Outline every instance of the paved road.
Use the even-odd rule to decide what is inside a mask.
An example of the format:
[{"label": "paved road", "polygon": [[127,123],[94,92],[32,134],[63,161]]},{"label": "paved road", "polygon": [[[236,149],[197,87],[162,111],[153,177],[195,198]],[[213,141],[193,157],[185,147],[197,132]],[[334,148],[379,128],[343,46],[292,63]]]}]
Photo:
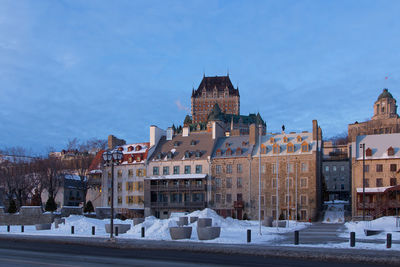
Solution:
[{"label": "paved road", "polygon": [[[319,222],[311,224],[311,226],[305,229],[299,231],[299,239],[301,244],[320,244],[335,243],[339,243],[348,242],[350,239],[339,237],[339,234],[343,233],[346,229],[343,224],[326,224]],[[285,239],[282,243],[288,243],[293,244],[294,240],[294,234],[295,233],[292,232],[284,234]]]},{"label": "paved road", "polygon": [[[274,257],[267,257],[251,255],[248,256],[235,254],[198,253],[187,251],[155,250],[96,247],[84,245],[70,244],[59,244],[43,242],[0,240],[0,266],[57,266],[61,267],[78,266],[178,266],[264,266],[322,266],[351,266],[347,263],[340,263],[330,262],[289,259]],[[378,265],[367,265],[370,266],[380,266]]]}]

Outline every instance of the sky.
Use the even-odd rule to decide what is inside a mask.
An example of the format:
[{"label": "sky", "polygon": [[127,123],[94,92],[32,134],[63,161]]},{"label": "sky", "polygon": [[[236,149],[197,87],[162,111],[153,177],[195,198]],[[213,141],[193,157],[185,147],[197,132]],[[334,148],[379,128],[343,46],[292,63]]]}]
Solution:
[{"label": "sky", "polygon": [[174,124],[181,124],[190,110],[191,88],[197,88],[204,76],[229,75],[234,87],[239,86],[242,114],[260,113],[266,122],[268,132],[279,132],[283,123],[288,131],[312,130],[312,119],[317,119],[326,138],[347,132],[347,124],[369,119],[373,114],[373,105],[383,88],[387,88],[399,100],[400,58],[400,1],[339,1],[233,1],[170,1],[34,0],[0,0],[0,148],[19,146],[40,154],[50,147],[60,150],[66,147],[67,142],[75,137],[82,141],[92,138],[106,139],[110,133],[129,142],[149,141],[149,125],[156,125],[164,129]]}]

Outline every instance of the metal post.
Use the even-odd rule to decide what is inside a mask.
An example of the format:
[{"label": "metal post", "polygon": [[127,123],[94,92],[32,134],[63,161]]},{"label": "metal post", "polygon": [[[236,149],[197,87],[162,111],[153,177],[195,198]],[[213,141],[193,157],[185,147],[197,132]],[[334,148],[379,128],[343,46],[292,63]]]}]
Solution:
[{"label": "metal post", "polygon": [[259,129],[259,200],[258,198],[259,206],[259,216],[258,214],[259,220],[259,235],[263,235],[261,233],[261,134]]},{"label": "metal post", "polygon": [[114,223],[113,224],[114,210],[114,164],[111,160],[111,208],[110,225],[110,239],[114,238],[113,237]]},{"label": "metal post", "polygon": [[360,145],[360,148],[362,148],[363,158],[363,221],[365,221],[365,143],[364,143]]},{"label": "metal post", "polygon": [[71,234],[74,234],[74,226],[71,226]]},{"label": "metal post", "polygon": [[350,247],[355,247],[355,232],[351,232],[350,235]]},{"label": "metal post", "polygon": [[294,245],[298,245],[299,243],[299,231],[297,230],[295,231],[294,232]]},{"label": "metal post", "polygon": [[[296,175],[295,180],[296,185],[295,183],[295,219],[297,223],[298,217],[297,219],[298,209],[298,202],[297,204],[298,198],[297,200],[298,196],[297,186],[298,181],[297,172],[297,162],[295,164]],[[297,160],[297,158],[295,159]]]},{"label": "metal post", "polygon": [[279,159],[277,156],[276,171],[276,228],[278,229],[279,210],[279,195],[278,197],[279,191],[279,184],[278,180],[279,164]]},{"label": "metal post", "polygon": [[118,232],[119,228],[117,227],[115,227],[115,236],[118,236],[118,234],[119,230]]},{"label": "metal post", "polygon": [[24,232],[24,225],[21,225],[21,232]]},{"label": "metal post", "polygon": [[387,248],[391,248],[392,242],[392,235],[393,234],[389,233],[387,235],[387,242],[386,246]]},{"label": "metal post", "polygon": [[10,232],[10,225],[7,225],[7,232]]},{"label": "metal post", "polygon": [[141,230],[141,237],[144,238],[145,236],[145,227],[142,227]]},{"label": "metal post", "polygon": [[287,205],[287,213],[286,218],[287,222],[286,227],[289,227],[289,219],[290,213],[289,208],[290,210],[290,194],[289,190],[290,180],[289,175],[290,169],[289,156],[287,156],[287,199],[286,197]]},{"label": "metal post", "polygon": [[92,235],[95,235],[95,226],[92,226]]},{"label": "metal post", "polygon": [[250,243],[251,241],[251,229],[248,229],[247,232],[247,243]]}]

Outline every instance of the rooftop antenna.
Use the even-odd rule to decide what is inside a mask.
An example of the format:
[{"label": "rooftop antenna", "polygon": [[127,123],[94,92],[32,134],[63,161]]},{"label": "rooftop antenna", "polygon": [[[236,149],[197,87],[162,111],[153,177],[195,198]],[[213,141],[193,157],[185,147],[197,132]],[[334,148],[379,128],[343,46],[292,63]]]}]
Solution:
[{"label": "rooftop antenna", "polygon": [[205,68],[203,66],[203,78],[205,78]]},{"label": "rooftop antenna", "polygon": [[227,69],[227,75],[229,78],[229,66]]}]

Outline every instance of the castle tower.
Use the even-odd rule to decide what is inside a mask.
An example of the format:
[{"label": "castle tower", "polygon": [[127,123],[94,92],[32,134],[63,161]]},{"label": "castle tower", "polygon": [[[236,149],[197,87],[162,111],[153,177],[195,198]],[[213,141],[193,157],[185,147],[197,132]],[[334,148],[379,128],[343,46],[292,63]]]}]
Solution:
[{"label": "castle tower", "polygon": [[398,117],[397,112],[397,108],[396,101],[393,97],[388,91],[388,89],[383,89],[383,91],[379,96],[377,100],[374,104],[374,115],[371,120],[383,119],[392,118],[396,118]]}]

